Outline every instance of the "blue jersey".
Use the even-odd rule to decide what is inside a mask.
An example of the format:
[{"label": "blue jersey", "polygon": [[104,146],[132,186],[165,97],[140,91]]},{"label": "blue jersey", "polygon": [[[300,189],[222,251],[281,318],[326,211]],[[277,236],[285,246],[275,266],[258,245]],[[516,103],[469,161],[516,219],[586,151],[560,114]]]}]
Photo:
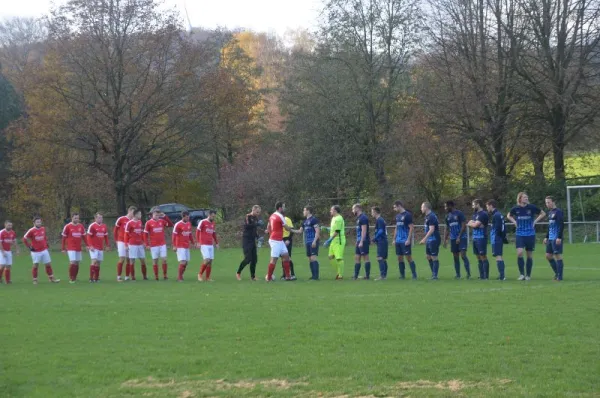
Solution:
[{"label": "blue jersey", "polygon": [[460,232],[463,224],[466,220],[463,212],[456,210],[451,211],[453,212],[448,213],[445,220],[449,230],[450,239],[454,240],[458,239],[460,234],[460,238],[467,238],[466,227],[461,235]]},{"label": "blue jersey", "polygon": [[473,228],[473,239],[485,239],[487,236],[487,228],[489,219],[488,215],[486,211],[481,210],[473,214],[472,220],[481,222],[481,225],[477,228]]},{"label": "blue jersey", "polygon": [[364,238],[364,242],[370,243],[369,226],[369,219],[367,215],[363,213],[359,216],[358,217],[356,221],[357,242],[360,242],[362,237],[362,226],[366,224],[366,235]]},{"label": "blue jersey", "polygon": [[317,218],[313,216],[311,216],[306,219],[305,220],[302,225],[304,232],[305,239],[305,243],[310,244],[314,241],[316,230],[319,226],[319,222]]},{"label": "blue jersey", "polygon": [[376,218],[375,228],[375,232],[374,241],[377,242],[387,242],[387,232],[385,220],[381,217]]},{"label": "blue jersey", "polygon": [[409,238],[410,227],[413,223],[412,215],[409,211],[405,211],[400,213],[396,216],[396,226],[397,230],[395,240],[396,243],[405,243]]},{"label": "blue jersey", "polygon": [[563,239],[564,219],[562,210],[556,208],[549,211],[548,215],[549,223],[547,238],[553,241],[557,239]]},{"label": "blue jersey", "polygon": [[490,231],[490,241],[492,245],[498,242],[503,242],[505,235],[505,224],[503,215],[496,209],[492,214],[492,223]]},{"label": "blue jersey", "polygon": [[517,224],[516,229],[516,236],[535,236],[534,221],[536,217],[541,213],[540,209],[534,205],[530,204],[525,205],[527,206],[516,206],[511,209],[509,214],[515,219]]},{"label": "blue jersey", "polygon": [[434,233],[427,238],[427,242],[433,242],[435,241],[440,242],[439,224],[438,219],[435,213],[434,212],[430,212],[425,218],[425,232],[426,234],[429,230],[430,226],[434,226]]}]

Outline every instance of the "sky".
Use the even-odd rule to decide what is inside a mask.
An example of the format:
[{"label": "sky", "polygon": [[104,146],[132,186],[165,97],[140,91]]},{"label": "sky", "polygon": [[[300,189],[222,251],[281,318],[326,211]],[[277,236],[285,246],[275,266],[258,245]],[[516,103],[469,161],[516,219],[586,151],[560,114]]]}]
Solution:
[{"label": "sky", "polygon": [[[231,29],[244,28],[259,31],[273,32],[283,35],[287,29],[308,28],[314,28],[323,0],[164,0],[167,6],[175,6],[185,19],[184,6],[186,6],[192,26],[197,27],[214,28],[218,26]],[[61,4],[65,0],[0,0],[0,19],[17,16],[28,17],[40,16],[48,12],[52,3]]]}]

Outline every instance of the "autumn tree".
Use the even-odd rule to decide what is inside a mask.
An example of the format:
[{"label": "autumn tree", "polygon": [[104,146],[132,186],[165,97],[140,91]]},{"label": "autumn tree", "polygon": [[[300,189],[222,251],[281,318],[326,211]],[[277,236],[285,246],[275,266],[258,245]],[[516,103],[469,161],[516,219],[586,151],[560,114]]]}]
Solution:
[{"label": "autumn tree", "polygon": [[160,4],[154,0],[104,0],[96,2],[72,0],[52,11],[48,20],[49,36],[49,50],[65,72],[62,76],[50,76],[45,83],[57,93],[60,104],[65,107],[70,115],[60,127],[70,135],[58,143],[85,155],[83,162],[108,177],[112,181],[118,211],[125,212],[127,194],[130,187],[154,171],[180,161],[197,148],[198,121],[192,115],[197,114],[197,104],[190,100],[199,89],[199,75],[207,69],[206,64],[210,61],[200,45],[187,41],[182,31],[179,19],[174,11],[159,9]]}]

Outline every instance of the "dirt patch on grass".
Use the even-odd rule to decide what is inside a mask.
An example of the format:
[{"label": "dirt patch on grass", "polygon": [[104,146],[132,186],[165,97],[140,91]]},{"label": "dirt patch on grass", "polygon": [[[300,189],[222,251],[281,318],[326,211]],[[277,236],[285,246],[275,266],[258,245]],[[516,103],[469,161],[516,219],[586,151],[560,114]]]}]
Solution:
[{"label": "dirt patch on grass", "polygon": [[397,387],[402,390],[427,389],[432,389],[445,390],[454,392],[458,392],[467,388],[490,388],[498,384],[508,384],[512,380],[504,379],[488,382],[490,383],[483,382],[471,383],[460,380],[441,381],[437,382],[426,380],[421,380],[410,382],[401,382],[397,384]]}]

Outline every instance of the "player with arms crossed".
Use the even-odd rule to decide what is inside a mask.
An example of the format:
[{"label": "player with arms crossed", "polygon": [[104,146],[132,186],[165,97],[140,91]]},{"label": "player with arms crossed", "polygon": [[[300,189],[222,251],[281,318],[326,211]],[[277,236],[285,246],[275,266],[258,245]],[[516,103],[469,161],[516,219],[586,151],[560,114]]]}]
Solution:
[{"label": "player with arms crossed", "polygon": [[399,200],[394,203],[394,209],[398,214],[396,215],[395,242],[396,252],[400,275],[400,279],[405,279],[405,265],[404,258],[406,255],[411,271],[413,280],[417,280],[416,265],[412,258],[412,239],[414,231],[414,226],[412,214],[404,208],[404,203]]},{"label": "player with arms crossed", "polygon": [[110,250],[110,246],[108,234],[108,229],[107,225],[103,223],[103,215],[100,213],[96,213],[94,222],[88,227],[86,239],[89,252],[92,263],[90,267],[90,282],[95,283],[99,282],[100,271],[100,267],[104,257],[104,250]]},{"label": "player with arms crossed", "polygon": [[377,256],[380,272],[380,276],[377,280],[385,280],[387,277],[388,266],[387,262],[388,254],[388,246],[387,227],[385,221],[381,215],[381,209],[378,207],[372,207],[371,214],[376,220],[375,227],[375,235],[374,233],[373,243],[377,245]]},{"label": "player with arms crossed", "polygon": [[174,227],[172,237],[172,243],[173,249],[177,254],[177,258],[179,263],[178,270],[178,275],[177,282],[183,282],[183,276],[191,257],[190,254],[190,247],[195,246],[194,238],[192,230],[192,226],[189,220],[189,211],[184,211],[181,213],[182,219],[175,224]]},{"label": "player with arms crossed", "polygon": [[469,227],[473,228],[473,252],[477,257],[478,261],[479,275],[479,280],[485,280],[489,279],[489,262],[487,258],[487,228],[489,220],[488,214],[483,208],[483,201],[479,199],[475,199],[472,203],[474,214],[468,224]]},{"label": "player with arms crossed", "polygon": [[488,211],[492,216],[490,232],[490,241],[492,249],[492,254],[496,259],[497,268],[499,273],[498,280],[505,281],[505,266],[503,258],[503,246],[506,242],[506,235],[504,217],[497,208],[497,202],[492,199],[486,202],[486,206]]},{"label": "player with arms crossed", "polygon": [[555,274],[554,280],[559,281],[563,281],[563,270],[564,266],[563,259],[563,243],[564,219],[562,210],[557,207],[553,197],[547,196],[545,199],[546,206],[549,210],[548,214],[549,224],[548,229],[544,243],[546,246],[546,258],[549,262]]},{"label": "player with arms crossed", "polygon": [[335,280],[343,280],[344,268],[344,251],[346,243],[345,230],[345,222],[341,214],[341,209],[339,205],[331,206],[330,213],[332,217],[330,228],[330,237],[324,244],[325,247],[329,247],[329,251],[328,256],[330,260],[330,263],[337,273]]},{"label": "player with arms crossed", "polygon": [[426,254],[432,274],[431,280],[438,280],[439,262],[438,258],[439,252],[439,248],[441,241],[439,230],[439,223],[436,215],[432,210],[432,206],[428,201],[421,204],[421,210],[425,217],[425,229],[426,233],[424,237],[420,242],[420,244],[426,244]]},{"label": "player with arms crossed", "polygon": [[463,212],[455,209],[455,204],[452,200],[445,202],[445,209],[447,213],[445,220],[447,227],[444,233],[444,240],[443,247],[446,249],[449,237],[451,244],[451,251],[453,255],[455,271],[456,274],[455,279],[461,279],[460,264],[460,258],[462,257],[466,273],[467,279],[470,279],[471,275],[470,270],[470,263],[466,253],[468,244],[467,233],[467,225],[465,216]]},{"label": "player with arms crossed", "polygon": [[293,230],[294,233],[304,234],[304,240],[306,252],[306,256],[308,257],[311,274],[310,280],[319,280],[319,268],[318,257],[320,234],[320,228],[318,219],[313,216],[313,209],[310,205],[303,208],[303,214],[305,218],[300,229],[298,230]]},{"label": "player with arms crossed", "polygon": [[[524,192],[520,192],[517,196],[517,206],[513,207],[507,216],[507,219],[516,225],[516,238],[517,258],[520,275],[518,280],[522,281],[531,279],[531,274],[533,266],[533,252],[535,249],[536,238],[535,233],[535,224],[545,217],[545,212],[536,206],[529,203],[528,195]],[[525,273],[525,265],[523,255],[524,249],[526,252],[527,260]]]},{"label": "player with arms crossed", "polygon": [[202,282],[204,280],[203,275],[206,270],[206,281],[212,282],[211,275],[212,265],[214,258],[214,247],[219,247],[218,238],[216,232],[215,222],[216,212],[215,210],[210,210],[209,213],[208,218],[201,220],[197,228],[196,235],[196,239],[200,247],[203,258],[203,262],[198,275],[198,281]]},{"label": "player with arms crossed", "polygon": [[160,258],[162,265],[163,279],[168,280],[167,273],[168,268],[167,261],[167,249],[165,235],[165,228],[174,226],[173,222],[157,208],[152,211],[152,218],[146,222],[144,230],[147,242],[146,243],[150,249],[153,262],[153,269],[155,280],[159,281],[159,270],[158,263]]},{"label": "player with arms crossed", "polygon": [[361,266],[361,260],[365,260],[365,279],[369,281],[371,266],[369,255],[370,236],[369,229],[369,220],[367,215],[363,213],[362,205],[358,204],[354,204],[352,207],[353,214],[357,217],[356,222],[356,235],[355,258],[354,275],[352,280],[358,280]]},{"label": "player with arms crossed", "polygon": [[125,262],[125,280],[129,280],[132,268],[125,242],[125,228],[127,223],[133,219],[134,212],[137,211],[137,207],[132,206],[128,208],[128,212],[126,216],[122,216],[117,219],[113,232],[114,239],[116,243],[119,260],[117,266],[117,281],[122,282],[123,265]]},{"label": "player with arms crossed", "polygon": [[19,254],[16,237],[16,233],[13,229],[13,225],[11,221],[7,220],[4,224],[4,228],[0,232],[0,284],[2,283],[3,275],[6,284],[11,284],[11,271],[13,260],[12,246],[16,247],[16,254]]},{"label": "player with arms crossed", "polygon": [[276,211],[270,216],[266,232],[269,236],[269,244],[271,248],[271,256],[268,268],[268,272],[265,278],[267,282],[273,281],[273,273],[276,267],[277,262],[280,256],[283,262],[284,274],[286,280],[291,280],[290,267],[290,259],[288,250],[283,240],[283,230],[292,231],[291,227],[287,225],[283,214],[285,210],[285,204],[282,202],[277,202],[275,206]]},{"label": "player with arms crossed", "polygon": [[85,227],[80,222],[80,218],[78,213],[73,213],[71,217],[71,222],[65,225],[62,232],[62,252],[68,254],[70,264],[69,267],[69,283],[74,284],[77,278],[79,270],[79,265],[82,259],[82,246],[86,233]]},{"label": "player with arms crossed", "polygon": [[125,226],[125,248],[128,254],[130,263],[130,270],[131,280],[135,282],[135,260],[140,259],[142,275],[144,280],[148,280],[147,275],[147,271],[145,259],[144,234],[143,224],[141,220],[142,215],[141,210],[136,209],[133,215],[133,219],[128,222]]},{"label": "player with arms crossed", "polygon": [[44,264],[47,275],[51,283],[57,283],[61,280],[55,278],[53,272],[50,255],[48,249],[49,248],[45,229],[42,225],[42,219],[39,217],[34,217],[34,227],[28,230],[23,239],[23,243],[30,249],[33,265],[32,270],[33,284],[38,285],[38,270],[39,264]]},{"label": "player with arms crossed", "polygon": [[257,249],[258,228],[259,222],[259,217],[261,213],[261,209],[259,205],[254,205],[250,213],[246,215],[244,222],[243,230],[242,245],[244,258],[238,268],[236,275],[237,280],[241,280],[241,274],[244,268],[250,263],[250,273],[252,281],[256,281]]}]

